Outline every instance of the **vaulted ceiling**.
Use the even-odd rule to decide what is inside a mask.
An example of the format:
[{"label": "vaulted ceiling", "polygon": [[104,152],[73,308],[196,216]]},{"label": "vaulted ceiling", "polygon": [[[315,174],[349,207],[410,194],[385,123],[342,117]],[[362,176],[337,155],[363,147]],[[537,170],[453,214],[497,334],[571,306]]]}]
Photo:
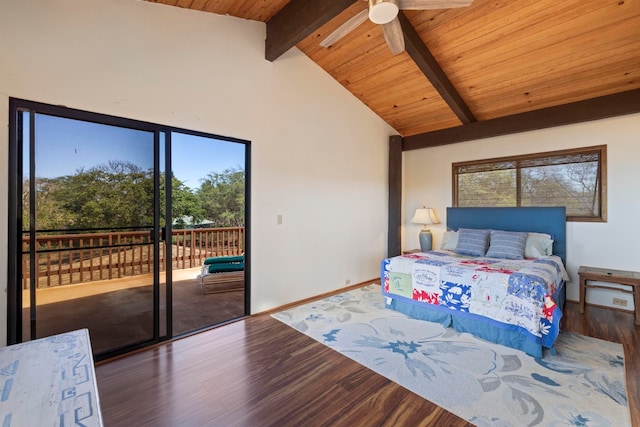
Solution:
[{"label": "vaulted ceiling", "polygon": [[[414,137],[477,122],[483,122],[593,99],[611,99],[610,103],[632,103],[635,110],[640,95],[640,0],[474,0],[469,7],[422,11],[406,10],[399,13],[407,50],[394,56],[386,45],[381,26],[367,20],[328,48],[319,43],[347,20],[368,7],[364,0],[146,0],[158,3],[260,21],[267,23],[266,58],[274,61],[288,49],[296,46],[395,129],[404,137]],[[606,98],[614,93],[623,98]]]}]

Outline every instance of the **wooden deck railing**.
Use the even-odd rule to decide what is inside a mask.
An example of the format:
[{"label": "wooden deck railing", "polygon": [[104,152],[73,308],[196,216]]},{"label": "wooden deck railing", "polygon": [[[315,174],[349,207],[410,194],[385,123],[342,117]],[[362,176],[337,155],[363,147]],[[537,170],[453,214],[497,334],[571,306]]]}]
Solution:
[{"label": "wooden deck railing", "polygon": [[[128,231],[122,232],[53,235],[37,236],[36,241],[38,288],[43,288],[101,280],[112,279],[153,272],[153,243],[149,231]],[[207,257],[244,254],[244,227],[230,227],[228,228],[212,228],[173,230],[171,242],[172,246],[172,269],[182,269],[200,266]],[[29,237],[24,237],[22,243],[22,269],[23,273],[22,282],[23,289],[28,289],[30,280]],[[160,241],[160,269],[165,270],[166,241]]]}]

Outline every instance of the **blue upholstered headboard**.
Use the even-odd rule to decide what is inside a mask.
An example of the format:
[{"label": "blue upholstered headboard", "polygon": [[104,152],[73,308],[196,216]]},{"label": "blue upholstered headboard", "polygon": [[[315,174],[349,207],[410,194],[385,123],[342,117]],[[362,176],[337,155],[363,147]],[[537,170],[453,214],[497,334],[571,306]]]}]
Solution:
[{"label": "blue upholstered headboard", "polygon": [[448,207],[447,212],[447,228],[454,231],[460,228],[493,229],[511,231],[522,231],[548,233],[554,237],[553,254],[560,256],[566,266],[566,209],[562,207],[523,207],[513,208],[505,207],[473,208],[469,207],[463,208]]}]

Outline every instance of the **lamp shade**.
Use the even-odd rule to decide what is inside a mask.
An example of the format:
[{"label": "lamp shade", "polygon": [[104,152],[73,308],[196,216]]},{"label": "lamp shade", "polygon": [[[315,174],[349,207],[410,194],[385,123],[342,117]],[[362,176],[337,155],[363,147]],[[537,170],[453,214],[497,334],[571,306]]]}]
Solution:
[{"label": "lamp shade", "polygon": [[410,223],[422,224],[425,226],[433,224],[439,224],[440,222],[437,217],[433,208],[417,208],[414,215]]}]

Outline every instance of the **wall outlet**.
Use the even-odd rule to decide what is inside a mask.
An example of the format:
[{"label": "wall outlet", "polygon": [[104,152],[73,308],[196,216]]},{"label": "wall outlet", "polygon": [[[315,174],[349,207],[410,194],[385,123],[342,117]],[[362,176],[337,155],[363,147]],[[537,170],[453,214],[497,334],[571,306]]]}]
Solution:
[{"label": "wall outlet", "polygon": [[345,285],[349,285],[351,284],[351,280],[349,279],[345,279]]},{"label": "wall outlet", "polygon": [[613,305],[623,306],[627,306],[627,300],[618,298],[613,298],[613,302],[612,300]]}]

